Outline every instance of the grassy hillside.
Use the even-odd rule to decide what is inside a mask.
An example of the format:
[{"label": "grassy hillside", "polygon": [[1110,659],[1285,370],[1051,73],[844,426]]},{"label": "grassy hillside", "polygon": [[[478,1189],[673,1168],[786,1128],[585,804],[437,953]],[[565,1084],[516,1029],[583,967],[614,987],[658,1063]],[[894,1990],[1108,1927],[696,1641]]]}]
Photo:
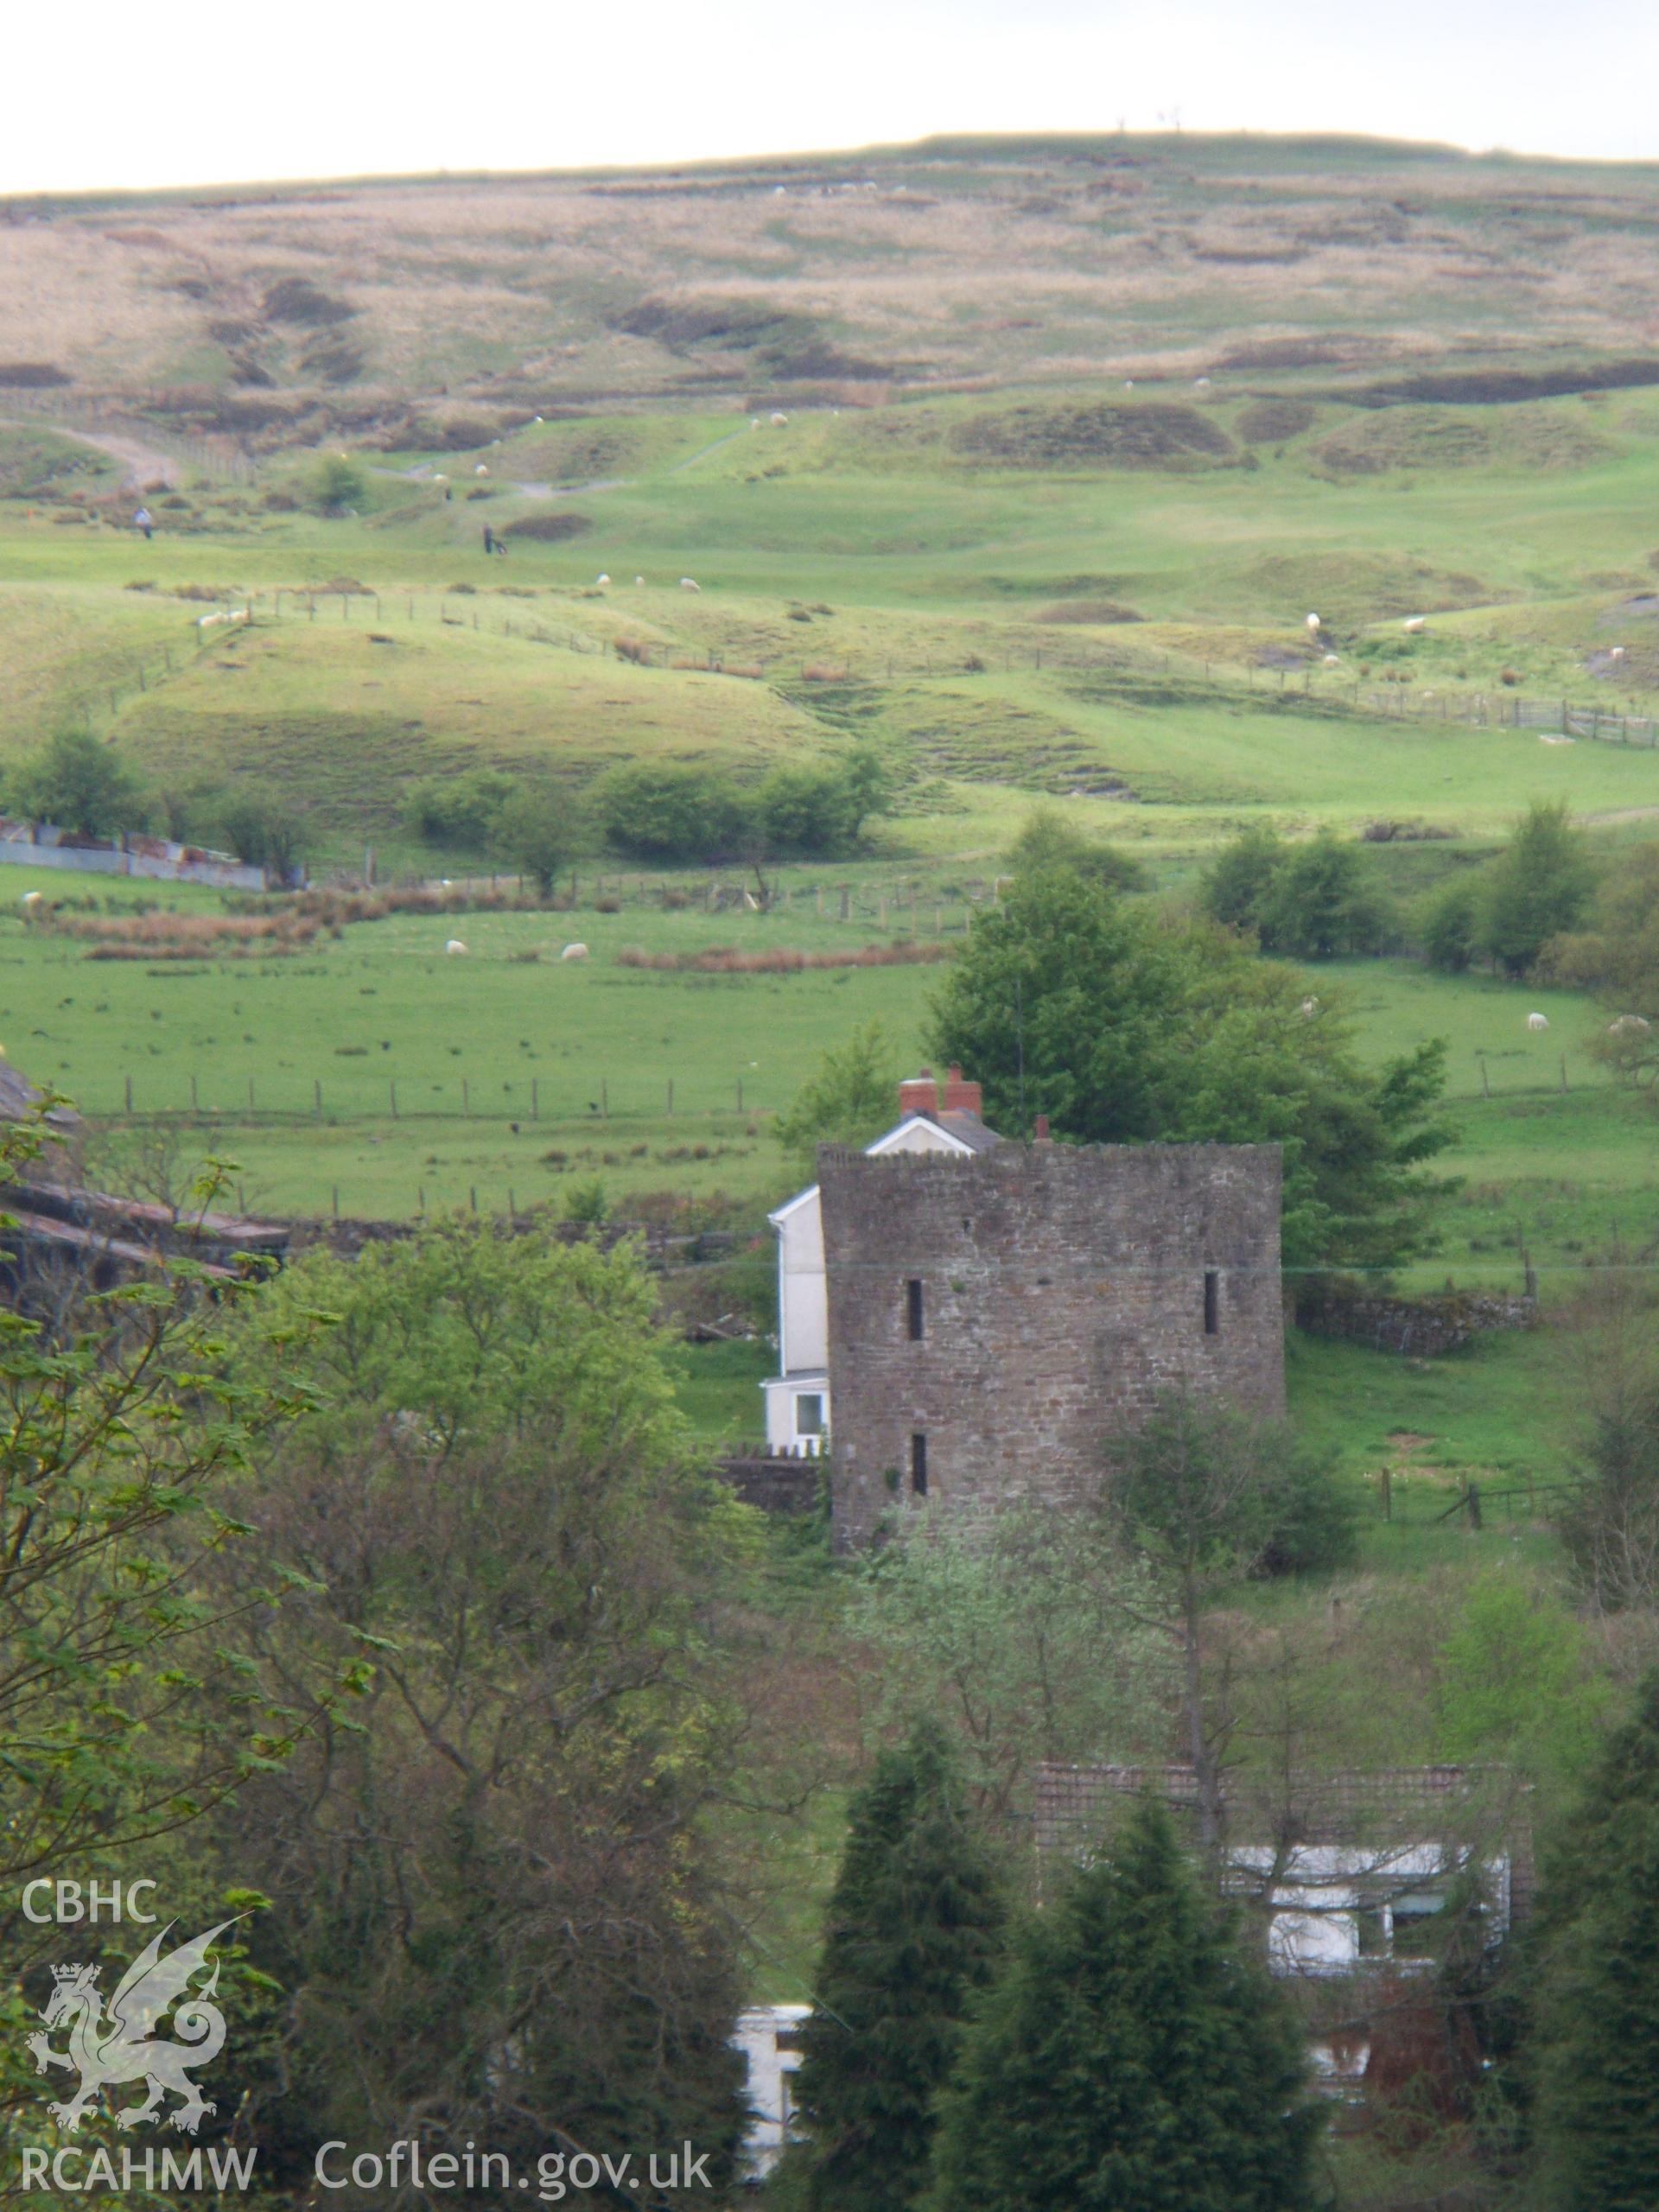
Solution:
[{"label": "grassy hillside", "polygon": [[1435,370],[1549,365],[1557,374],[1643,353],[1657,304],[1649,237],[1659,183],[1649,168],[1467,156],[1445,149],[1330,139],[1103,137],[934,142],[913,147],[653,173],[416,180],[13,203],[0,243],[10,353],[35,378],[58,374],[78,393],[126,396],[227,431],[267,433],[305,416],[339,423],[410,409],[445,426],[471,410],[548,410],[596,398],[833,388],[858,398],[919,383],[1159,375],[1302,376],[1315,386],[1401,383]]}]

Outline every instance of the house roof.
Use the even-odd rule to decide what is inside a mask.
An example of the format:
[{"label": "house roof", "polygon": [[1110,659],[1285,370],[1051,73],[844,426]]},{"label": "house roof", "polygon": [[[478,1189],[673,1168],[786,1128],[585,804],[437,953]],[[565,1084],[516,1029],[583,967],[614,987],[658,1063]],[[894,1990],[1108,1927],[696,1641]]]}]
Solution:
[{"label": "house roof", "polygon": [[[894,1148],[907,1131],[918,1123],[928,1124],[950,1141],[947,1148],[964,1155],[985,1153],[1005,1141],[999,1133],[990,1129],[977,1115],[955,1109],[928,1114],[909,1113],[864,1148],[865,1156],[880,1156]],[[814,1182],[767,1215],[769,1223],[778,1227],[796,1211],[817,1196],[819,1185]]]}]

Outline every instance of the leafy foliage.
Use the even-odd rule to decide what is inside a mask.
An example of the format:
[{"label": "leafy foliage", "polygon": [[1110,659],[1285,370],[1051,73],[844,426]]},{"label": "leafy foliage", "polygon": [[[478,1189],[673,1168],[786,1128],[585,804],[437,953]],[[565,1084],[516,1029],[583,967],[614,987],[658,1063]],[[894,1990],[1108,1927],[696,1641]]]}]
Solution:
[{"label": "leafy foliage", "polygon": [[1057,1135],[1087,1142],[1179,1141],[1279,1142],[1285,1160],[1284,1251],[1287,1266],[1389,1267],[1431,1246],[1428,1210],[1439,1187],[1420,1172],[1451,1140],[1434,1111],[1443,1084],[1444,1047],[1433,1043],[1372,1074],[1352,1054],[1349,1024],[1311,995],[1304,976],[1256,957],[1214,924],[1173,925],[1061,868],[1017,879],[1002,911],[980,921],[935,1001],[931,1044],[939,1058],[970,1068],[985,1086],[988,1120],[1010,1135],[1027,1134],[1042,1112]]},{"label": "leafy foliage", "polygon": [[1136,893],[1148,889],[1151,879],[1142,864],[1115,846],[1087,836],[1051,805],[1034,808],[1027,817],[1007,856],[1012,870],[1020,874],[1052,867],[1068,867],[1090,880],[1120,892]]},{"label": "leafy foliage", "polygon": [[448,776],[433,776],[417,779],[409,787],[404,798],[405,817],[416,835],[434,846],[480,849],[486,844],[501,809],[518,788],[514,779],[502,771],[484,767]]},{"label": "leafy foliage", "polygon": [[743,1722],[715,1649],[720,1589],[749,1541],[749,1516],[691,1465],[653,1319],[653,1287],[631,1249],[513,1239],[466,1220],[349,1262],[315,1254],[285,1273],[272,1296],[295,1317],[321,1306],[338,1316],[308,1369],[327,1407],[245,1500],[266,1556],[309,1563],[319,1586],[272,1658],[296,1675],[359,1637],[372,1642],[377,1668],[359,1730],[334,1732],[269,1781],[235,1822],[236,1856],[279,1902],[258,1957],[293,1994],[270,2077],[258,2091],[279,2174],[305,2186],[318,2128],[351,2140],[416,2110],[450,2142],[470,2135],[527,2159],[547,2143],[657,2145],[690,2137],[722,2162],[735,2141],[736,1919],[707,1827],[710,1807],[728,1783]]},{"label": "leafy foliage", "polygon": [[10,811],[88,836],[107,836],[143,826],[145,803],[142,784],[122,754],[84,728],[60,728],[17,766],[8,780],[6,802]]},{"label": "leafy foliage", "polygon": [[892,2212],[916,2202],[926,2177],[936,2097],[950,2073],[969,1996],[988,1981],[1005,1910],[998,1871],[969,1813],[962,1777],[942,1729],[921,1721],[901,1746],[884,1752],[851,1807],[847,1843],[830,1908],[815,2009],[803,2030],[803,2059],[793,2085],[810,2135],[805,2202],[827,2212]]},{"label": "leafy foliage", "polygon": [[843,1046],[830,1049],[821,1057],[817,1070],[773,1125],[773,1134],[795,1170],[809,1179],[816,1175],[817,1147],[823,1143],[863,1147],[893,1124],[897,1114],[896,1065],[892,1048],[880,1024],[873,1021],[855,1031]]},{"label": "leafy foliage", "polygon": [[1008,1963],[969,2027],[956,2081],[943,2100],[928,2212],[1026,2212],[1037,2204],[1098,2212],[1299,2212],[1316,2202],[1310,2163],[1321,2113],[1304,2093],[1298,2032],[1283,2000],[1183,1862],[1166,1812],[1148,1802],[1137,1808],[1109,1853],[1077,1873],[1019,1930]]},{"label": "leafy foliage", "polygon": [[582,820],[567,796],[548,785],[524,785],[505,799],[496,812],[491,829],[491,842],[503,861],[532,880],[543,897],[551,896],[558,876],[582,849]]},{"label": "leafy foliage", "polygon": [[1514,831],[1505,853],[1484,873],[1476,938],[1480,950],[1510,976],[1529,974],[1551,939],[1575,929],[1585,915],[1595,884],[1585,836],[1573,827],[1570,805],[1565,802],[1535,802]]},{"label": "leafy foliage", "polygon": [[1547,2202],[1571,2212],[1621,2212],[1651,2202],[1659,2162],[1659,1682],[1649,1680],[1631,1717],[1610,1739],[1554,1860],[1548,1866],[1541,1895],[1541,1974],[1532,2062]]},{"label": "leafy foliage", "polygon": [[1124,1554],[1099,1521],[1080,1517],[1058,1543],[1050,1510],[1012,1504],[988,1520],[914,1510],[898,1518],[885,1543],[870,1555],[849,1627],[880,1655],[890,1706],[933,1709],[950,1719],[981,1804],[1000,1819],[1027,1807],[1029,1773],[1037,1761],[1143,1755],[1161,1736],[1178,1671],[1171,1643],[1154,1620],[1157,1598],[1146,1569]]},{"label": "leafy foliage", "polygon": [[312,472],[307,489],[308,505],[321,516],[335,516],[363,507],[368,496],[368,481],[360,466],[343,454],[321,455]]},{"label": "leafy foliage", "polygon": [[1265,951],[1300,958],[1324,959],[1382,950],[1389,935],[1389,913],[1362,849],[1325,831],[1308,842],[1284,844],[1268,830],[1249,830],[1219,854],[1204,880],[1200,904],[1211,920],[1255,936]]}]

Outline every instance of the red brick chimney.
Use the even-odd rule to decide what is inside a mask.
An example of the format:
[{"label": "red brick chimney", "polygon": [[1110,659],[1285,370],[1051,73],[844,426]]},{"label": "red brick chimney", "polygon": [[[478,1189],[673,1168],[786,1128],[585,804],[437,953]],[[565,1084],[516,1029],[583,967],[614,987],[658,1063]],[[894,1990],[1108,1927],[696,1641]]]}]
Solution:
[{"label": "red brick chimney", "polygon": [[982,1093],[980,1083],[965,1081],[959,1065],[951,1064],[943,1094],[944,1110],[966,1112],[979,1117],[982,1112]]},{"label": "red brick chimney", "polygon": [[1047,1115],[1040,1114],[1036,1116],[1033,1142],[1037,1144],[1046,1144],[1051,1142],[1049,1120]]},{"label": "red brick chimney", "polygon": [[899,1089],[899,1109],[903,1116],[920,1115],[936,1116],[939,1109],[938,1086],[930,1070],[924,1068],[917,1077],[901,1081]]}]

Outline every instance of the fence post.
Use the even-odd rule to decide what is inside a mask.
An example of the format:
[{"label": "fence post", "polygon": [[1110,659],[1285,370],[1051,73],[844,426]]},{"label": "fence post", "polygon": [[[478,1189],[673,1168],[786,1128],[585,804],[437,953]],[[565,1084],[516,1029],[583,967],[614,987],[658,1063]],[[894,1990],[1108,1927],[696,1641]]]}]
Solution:
[{"label": "fence post", "polygon": [[391,1116],[394,1121],[399,1118],[395,1077],[389,1082]]},{"label": "fence post", "polygon": [[538,1119],[538,1078],[532,1077],[531,1081],[531,1117],[533,1122]]},{"label": "fence post", "polygon": [[467,1080],[463,1077],[461,1083],[463,1103],[463,1116],[470,1118],[469,1089]]},{"label": "fence post", "polygon": [[251,1114],[255,1111],[255,1086],[254,1078],[250,1077],[248,1083],[248,1100],[249,1110]]},{"label": "fence post", "polygon": [[315,1118],[320,1122],[322,1117],[322,1087],[319,1078],[314,1081],[314,1094]]},{"label": "fence post", "polygon": [[607,1078],[602,1077],[601,1084],[601,1108],[602,1119],[608,1119],[608,1100]]},{"label": "fence post", "polygon": [[132,1078],[129,1073],[124,1081],[125,1113],[128,1116],[131,1116],[133,1109]]},{"label": "fence post", "polygon": [[671,1118],[674,1109],[674,1080],[671,1077],[667,1080],[666,1093],[666,1116]]},{"label": "fence post", "polygon": [[199,1110],[198,1084],[195,1073],[192,1072],[189,1077],[192,1110],[194,1114]]}]

